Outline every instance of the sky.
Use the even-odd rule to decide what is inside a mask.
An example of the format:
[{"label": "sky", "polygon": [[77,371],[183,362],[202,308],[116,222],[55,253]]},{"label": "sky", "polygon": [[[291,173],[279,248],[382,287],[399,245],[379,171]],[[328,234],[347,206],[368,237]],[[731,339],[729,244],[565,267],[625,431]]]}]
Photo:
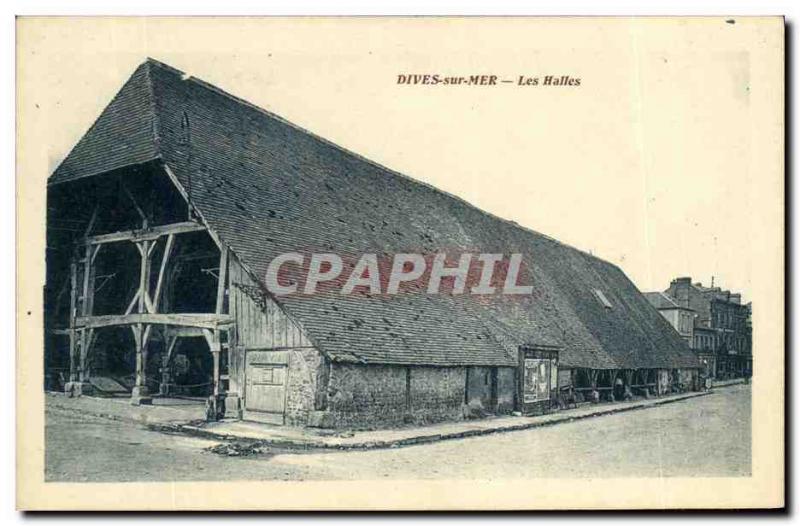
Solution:
[{"label": "sky", "polygon": [[[622,18],[603,25],[575,18],[567,32],[559,19],[530,20],[478,19],[425,20],[367,19],[249,19],[245,20],[205,18],[187,22],[174,19],[27,19],[20,23],[18,61],[20,75],[37,73],[37,85],[19,93],[19,104],[46,114],[47,138],[41,145],[50,172],[83,134],[140,62],[149,56],[203,79],[374,161],[463,198],[481,208],[618,264],[641,290],[664,290],[673,278],[683,276],[743,292],[746,299],[753,285],[752,248],[762,211],[755,135],[753,42],[758,42],[761,25],[692,19],[632,23]],[[492,86],[438,86],[397,84],[398,74],[491,75],[513,82]],[[542,86],[546,76],[580,78],[580,86]],[[538,86],[517,86],[518,77],[540,78]]]}]

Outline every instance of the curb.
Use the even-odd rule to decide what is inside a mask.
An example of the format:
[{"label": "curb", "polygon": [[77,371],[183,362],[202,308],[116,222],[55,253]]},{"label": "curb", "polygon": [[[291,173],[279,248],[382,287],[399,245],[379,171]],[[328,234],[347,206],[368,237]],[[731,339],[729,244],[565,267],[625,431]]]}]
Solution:
[{"label": "curb", "polygon": [[310,439],[306,440],[282,439],[259,439],[239,436],[234,434],[213,431],[196,425],[188,424],[169,425],[161,424],[147,425],[153,431],[180,432],[194,436],[232,442],[239,442],[258,446],[308,450],[312,449],[323,450],[363,450],[386,449],[457,439],[545,427],[592,418],[637,410],[642,410],[713,394],[710,390],[681,397],[657,400],[650,404],[624,407],[607,410],[601,410],[585,414],[546,421],[524,423],[494,428],[472,429],[450,433],[423,435],[393,440],[369,441],[339,444]]}]

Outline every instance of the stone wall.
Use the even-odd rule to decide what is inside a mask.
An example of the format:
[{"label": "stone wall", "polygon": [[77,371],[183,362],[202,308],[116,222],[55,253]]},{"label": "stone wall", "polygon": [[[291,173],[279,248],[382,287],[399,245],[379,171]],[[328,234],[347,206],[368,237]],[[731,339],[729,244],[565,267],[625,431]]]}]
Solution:
[{"label": "stone wall", "polygon": [[316,417],[317,421],[325,423],[325,427],[373,428],[461,420],[464,416],[464,408],[466,377],[466,367],[436,367],[389,365],[354,365],[333,363],[330,367],[326,415]]},{"label": "stone wall", "polygon": [[[331,363],[320,353],[313,349],[290,349],[279,351],[253,351],[275,359],[277,363],[287,363],[285,425],[330,428],[375,428],[462,420],[466,415],[483,416],[496,413],[507,414],[514,410],[516,391],[516,372],[514,368],[506,368],[470,367],[473,399],[480,400],[480,415],[471,411],[466,403],[467,368],[390,365],[364,365]],[[492,402],[491,382],[496,382],[496,406]]]},{"label": "stone wall", "polygon": [[409,367],[410,385],[411,420],[416,423],[428,423],[449,420],[460,420],[463,416],[463,412],[465,377],[465,367]]},{"label": "stone wall", "polygon": [[386,365],[358,365],[332,363],[330,373],[327,402],[327,411],[331,416],[324,427],[376,427],[402,424],[407,420],[406,379],[406,367]]},{"label": "stone wall", "polygon": [[309,416],[312,412],[320,409],[322,398],[327,386],[323,384],[325,379],[324,373],[325,359],[316,349],[297,349],[289,351],[288,358],[288,373],[286,389],[286,400],[285,421],[287,425],[304,426],[309,423]]}]

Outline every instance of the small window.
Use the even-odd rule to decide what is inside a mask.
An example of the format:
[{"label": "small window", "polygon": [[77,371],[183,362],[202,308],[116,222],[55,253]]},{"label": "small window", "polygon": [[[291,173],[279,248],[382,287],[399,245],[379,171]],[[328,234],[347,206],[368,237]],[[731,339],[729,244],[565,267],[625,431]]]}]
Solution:
[{"label": "small window", "polygon": [[610,309],[612,308],[612,304],[610,302],[601,290],[597,289],[594,289],[593,291],[595,295],[602,305],[607,308]]}]

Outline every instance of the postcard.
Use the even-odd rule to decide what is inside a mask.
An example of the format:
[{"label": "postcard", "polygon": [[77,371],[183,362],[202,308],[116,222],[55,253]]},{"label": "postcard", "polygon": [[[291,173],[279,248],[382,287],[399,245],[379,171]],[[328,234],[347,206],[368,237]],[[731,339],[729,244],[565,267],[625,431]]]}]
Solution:
[{"label": "postcard", "polygon": [[516,18],[22,17],[17,20],[17,506],[27,510],[417,510],[782,508],[784,502],[784,20],[779,17]]}]

